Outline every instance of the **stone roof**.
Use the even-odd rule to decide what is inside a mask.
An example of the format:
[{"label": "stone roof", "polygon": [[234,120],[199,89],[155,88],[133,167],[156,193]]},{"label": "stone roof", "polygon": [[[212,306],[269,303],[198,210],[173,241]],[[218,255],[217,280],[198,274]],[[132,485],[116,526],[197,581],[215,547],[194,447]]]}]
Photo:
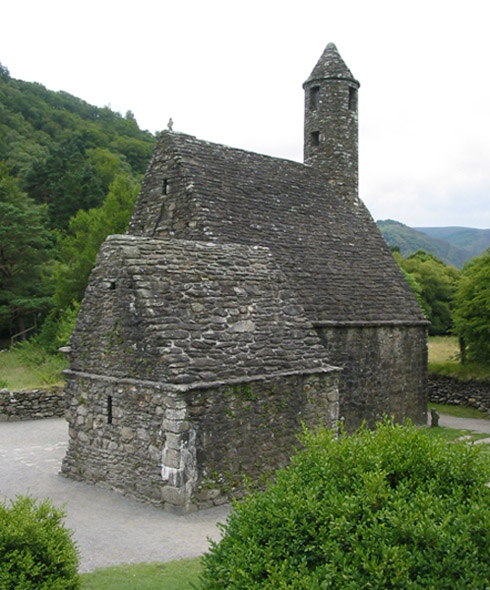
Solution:
[{"label": "stone roof", "polygon": [[317,80],[332,79],[341,79],[350,80],[359,86],[359,82],[354,77],[350,70],[346,65],[339,53],[334,43],[329,43],[326,47],[322,55],[304,85]]},{"label": "stone roof", "polygon": [[106,374],[118,378],[146,380],[174,384],[210,384],[258,378],[275,375],[330,371],[324,349],[283,273],[278,269],[268,248],[228,244],[218,244],[171,239],[154,239],[130,236],[110,236],[100,250],[71,340],[71,370],[84,373]]},{"label": "stone roof", "polygon": [[330,186],[329,179],[320,171],[304,164],[257,154],[199,140],[192,136],[171,132],[163,132],[148,169],[128,230],[129,234],[162,237],[166,236],[254,246],[261,245],[270,248],[276,262],[288,278],[311,321],[316,324],[419,323],[425,319],[387,245],[362,201],[347,202],[337,196]]}]

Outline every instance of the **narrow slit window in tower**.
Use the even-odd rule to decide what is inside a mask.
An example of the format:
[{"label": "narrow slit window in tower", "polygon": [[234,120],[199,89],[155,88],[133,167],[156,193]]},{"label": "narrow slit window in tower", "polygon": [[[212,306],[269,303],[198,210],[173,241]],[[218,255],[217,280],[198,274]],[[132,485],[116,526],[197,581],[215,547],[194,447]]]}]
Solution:
[{"label": "narrow slit window in tower", "polygon": [[310,93],[310,109],[313,111],[317,110],[318,106],[318,101],[320,88],[319,86],[315,86],[311,88]]},{"label": "narrow slit window in tower", "polygon": [[348,105],[350,110],[356,111],[357,105],[357,96],[356,89],[352,87],[349,87],[349,101]]},{"label": "narrow slit window in tower", "polygon": [[316,147],[320,145],[320,133],[317,131],[315,131],[311,133],[311,143],[313,147]]},{"label": "narrow slit window in tower", "polygon": [[112,410],[112,397],[110,394],[107,398],[107,422],[108,424],[112,424],[113,419]]},{"label": "narrow slit window in tower", "polygon": [[169,193],[169,184],[167,179],[164,179],[163,182],[163,194],[166,195]]}]

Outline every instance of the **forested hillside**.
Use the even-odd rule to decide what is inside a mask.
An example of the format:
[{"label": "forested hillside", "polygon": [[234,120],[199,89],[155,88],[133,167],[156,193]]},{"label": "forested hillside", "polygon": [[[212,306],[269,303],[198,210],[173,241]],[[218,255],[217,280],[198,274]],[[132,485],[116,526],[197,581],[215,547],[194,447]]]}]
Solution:
[{"label": "forested hillside", "polygon": [[490,246],[490,230],[485,230],[470,228],[452,228],[448,227],[432,228],[412,228],[393,220],[379,220],[377,224],[386,241],[391,248],[398,248],[401,254],[406,257],[420,250],[431,253],[446,263],[459,268],[472,258],[481,254]]},{"label": "forested hillside", "polygon": [[413,228],[422,232],[433,238],[440,240],[444,240],[455,246],[460,248],[466,252],[468,258],[472,258],[478,256],[490,246],[490,229],[482,229],[462,227],[426,227],[422,228]]},{"label": "forested hillside", "polygon": [[40,84],[13,79],[6,68],[0,64],[0,338],[19,332],[35,323],[41,324],[46,314],[77,301],[83,292],[86,280],[100,243],[109,232],[124,231],[142,178],[157,139],[150,132],[140,130],[130,110],[123,116],[107,107],[95,107],[67,93],[50,91]]},{"label": "forested hillside", "polygon": [[19,188],[38,203],[47,204],[50,226],[66,229],[69,218],[81,208],[87,209],[101,204],[108,190],[108,186],[117,172],[125,172],[138,179],[143,174],[155,144],[155,138],[150,132],[140,130],[131,112],[127,112],[124,117],[106,107],[98,108],[64,92],[53,92],[38,84],[12,79],[5,67],[0,67],[0,161],[5,162],[9,174],[18,180]]}]

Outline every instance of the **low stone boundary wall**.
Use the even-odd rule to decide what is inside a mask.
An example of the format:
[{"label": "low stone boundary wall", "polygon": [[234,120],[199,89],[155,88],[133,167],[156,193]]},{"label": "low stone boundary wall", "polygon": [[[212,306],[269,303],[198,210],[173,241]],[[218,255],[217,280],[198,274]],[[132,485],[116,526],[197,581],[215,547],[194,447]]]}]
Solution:
[{"label": "low stone boundary wall", "polygon": [[473,407],[485,412],[490,412],[490,382],[486,381],[472,380],[464,381],[448,376],[430,374],[428,380],[428,400],[434,403],[449,404]]},{"label": "low stone boundary wall", "polygon": [[49,389],[40,389],[16,391],[10,391],[6,389],[0,389],[0,421],[13,421],[38,419],[52,417],[60,417],[64,416],[65,408],[65,399],[63,387],[54,387]]}]

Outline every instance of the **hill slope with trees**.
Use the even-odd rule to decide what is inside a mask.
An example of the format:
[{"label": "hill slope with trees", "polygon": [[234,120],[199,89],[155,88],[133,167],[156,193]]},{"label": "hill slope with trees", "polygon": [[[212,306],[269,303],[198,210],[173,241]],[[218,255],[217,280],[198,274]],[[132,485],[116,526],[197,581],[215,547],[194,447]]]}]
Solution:
[{"label": "hill slope with trees", "polygon": [[460,268],[469,260],[485,251],[490,245],[490,229],[486,230],[473,228],[451,227],[429,228],[412,228],[394,220],[378,220],[377,224],[390,248],[399,250],[402,255],[406,257],[420,250],[431,253],[447,264]]},{"label": "hill slope with trees", "polygon": [[[81,298],[98,247],[108,233],[124,232],[143,176],[156,143],[156,137],[149,132],[140,130],[130,110],[123,116],[107,107],[95,107],[65,92],[50,91],[42,85],[11,78],[7,68],[0,64],[0,338],[21,332],[35,324],[40,325],[48,313],[55,316]],[[55,302],[62,301],[62,307]]]},{"label": "hill slope with trees", "polygon": [[6,68],[0,65],[0,160],[5,163],[8,173],[17,180],[20,189],[37,203],[46,204],[50,227],[66,230],[70,217],[76,214],[79,209],[87,209],[101,205],[112,181],[119,171],[138,179],[143,175],[156,142],[155,137],[147,131],[140,130],[132,113],[128,111],[124,117],[106,107],[101,108],[93,106],[67,93],[50,91],[40,84],[21,81],[11,78]]},{"label": "hill slope with trees", "polygon": [[413,228],[416,230],[424,233],[433,238],[446,241],[455,246],[459,247],[467,253],[468,259],[481,255],[490,245],[490,229],[482,229],[463,227],[424,227],[422,228]]}]

